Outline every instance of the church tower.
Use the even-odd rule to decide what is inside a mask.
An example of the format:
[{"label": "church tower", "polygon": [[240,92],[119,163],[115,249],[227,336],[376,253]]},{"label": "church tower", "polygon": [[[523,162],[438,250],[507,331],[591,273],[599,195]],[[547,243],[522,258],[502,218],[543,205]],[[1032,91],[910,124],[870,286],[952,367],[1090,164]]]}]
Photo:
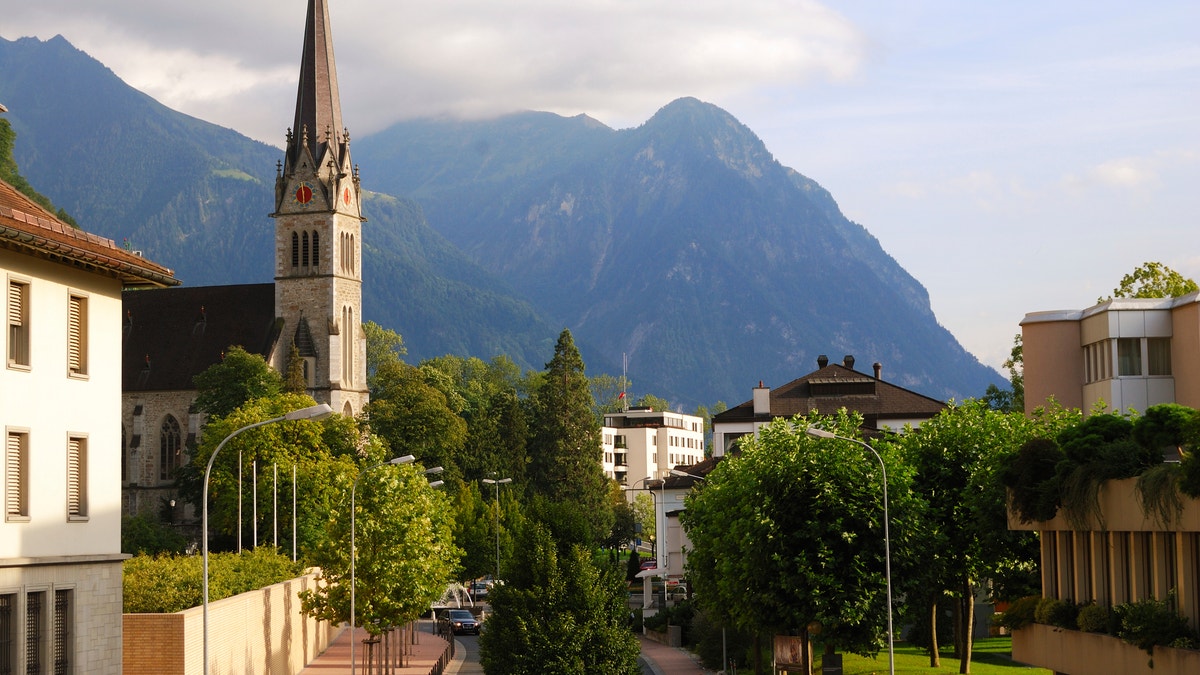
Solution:
[{"label": "church tower", "polygon": [[327,0],[309,0],[294,125],[288,132],[285,157],[277,168],[275,218],[275,306],[281,333],[271,364],[281,373],[287,372],[290,354],[297,353],[302,360],[309,393],[319,402],[329,403],[336,413],[360,415],[368,399],[366,376],[366,343],[362,323],[361,229],[360,182],[357,168],[351,164],[349,134],[342,123]]}]

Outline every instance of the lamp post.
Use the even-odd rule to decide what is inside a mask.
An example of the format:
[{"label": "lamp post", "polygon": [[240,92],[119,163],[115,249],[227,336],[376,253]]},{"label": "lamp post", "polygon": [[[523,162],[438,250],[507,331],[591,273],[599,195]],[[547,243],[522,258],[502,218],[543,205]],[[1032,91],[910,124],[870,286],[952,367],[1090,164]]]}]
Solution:
[{"label": "lamp post", "polygon": [[496,549],[496,573],[494,579],[494,583],[498,582],[500,578],[500,557],[499,534],[498,524],[499,510],[499,486],[502,484],[511,484],[512,478],[494,479],[490,479],[484,478],[482,483],[494,485],[495,491],[495,503],[494,522]]},{"label": "lamp post", "polygon": [[208,543],[208,487],[212,468],[217,455],[227,442],[244,431],[276,422],[311,419],[321,419],[332,414],[332,409],[327,403],[291,411],[282,416],[247,425],[233,431],[220,442],[210,457],[205,472],[202,493],[202,544],[203,590],[203,674],[209,675],[209,620]]},{"label": "lamp post", "polygon": [[813,427],[807,427],[806,434],[811,437],[821,439],[835,439],[847,441],[858,444],[871,452],[879,462],[882,471],[885,548],[885,571],[887,590],[887,611],[889,666],[889,675],[895,675],[892,609],[892,585],[890,559],[890,544],[887,481],[886,467],[880,454],[870,445],[863,441],[853,438],[840,436],[828,431]]},{"label": "lamp post", "polygon": [[352,675],[356,672],[356,665],[354,653],[355,637],[354,633],[355,625],[355,600],[356,596],[355,561],[356,557],[355,538],[356,490],[359,481],[367,472],[383,466],[405,464],[415,461],[415,457],[411,455],[405,455],[388,461],[370,466],[360,471],[352,486],[351,515],[351,538],[350,565],[351,587],[350,624],[350,658]]}]

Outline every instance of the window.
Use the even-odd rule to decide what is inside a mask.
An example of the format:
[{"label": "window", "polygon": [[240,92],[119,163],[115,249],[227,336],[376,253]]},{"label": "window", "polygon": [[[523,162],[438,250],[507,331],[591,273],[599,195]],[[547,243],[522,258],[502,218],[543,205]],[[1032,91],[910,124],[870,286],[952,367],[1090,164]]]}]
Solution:
[{"label": "window", "polygon": [[1171,343],[1170,338],[1147,338],[1148,376],[1171,376]]},{"label": "window", "polygon": [[88,299],[84,296],[72,294],[69,298],[68,317],[68,371],[70,376],[83,376],[87,374],[88,360],[87,356],[88,342],[87,338],[88,320]]},{"label": "window", "polygon": [[312,236],[312,249],[311,253],[310,264],[314,269],[315,272],[318,269],[320,256],[319,249],[319,234],[317,231],[313,231]]},{"label": "window", "polygon": [[28,500],[28,432],[9,431],[6,438],[5,459],[5,491],[6,519],[10,521],[17,520],[27,520],[29,515]]},{"label": "window", "polygon": [[160,429],[160,481],[168,481],[173,479],[176,471],[181,464],[182,454],[182,438],[181,427],[173,416],[168,415],[164,420]]},{"label": "window", "polygon": [[291,256],[292,260],[291,264],[293,268],[299,267],[299,237],[297,233],[293,232],[291,238]]},{"label": "window", "polygon": [[30,367],[29,295],[29,284],[11,279],[8,284],[7,301],[8,348],[7,360],[10,366]]},{"label": "window", "polygon": [[88,514],[87,509],[87,441],[86,437],[70,437],[68,441],[67,456],[67,515],[69,520],[85,520]]},{"label": "window", "polygon": [[45,596],[45,592],[30,592],[26,596],[25,639],[26,672],[31,674],[42,673],[43,635],[43,624]]},{"label": "window", "polygon": [[1142,376],[1141,343],[1141,338],[1118,338],[1117,342],[1118,352],[1117,358],[1118,362],[1118,376]]},{"label": "window", "polygon": [[16,594],[0,594],[0,673],[6,674],[15,673],[17,656],[16,645]]},{"label": "window", "polygon": [[302,244],[301,261],[303,266],[308,266],[309,264],[310,249],[309,234],[307,231],[302,234]]},{"label": "window", "polygon": [[72,601],[72,590],[55,590],[54,619],[54,675],[66,675],[71,672],[72,635],[71,626],[73,622],[71,617]]}]

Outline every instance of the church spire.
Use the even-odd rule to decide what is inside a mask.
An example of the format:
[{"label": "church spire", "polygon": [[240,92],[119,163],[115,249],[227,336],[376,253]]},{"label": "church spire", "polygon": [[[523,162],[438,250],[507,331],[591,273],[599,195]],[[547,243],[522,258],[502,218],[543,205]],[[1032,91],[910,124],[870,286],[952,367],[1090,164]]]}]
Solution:
[{"label": "church spire", "polygon": [[[342,147],[345,142],[329,18],[326,0],[309,0],[302,59],[294,123],[287,150],[288,164],[295,166],[306,142],[318,167],[332,163],[336,166],[342,165]],[[328,157],[327,152],[335,153]]]}]

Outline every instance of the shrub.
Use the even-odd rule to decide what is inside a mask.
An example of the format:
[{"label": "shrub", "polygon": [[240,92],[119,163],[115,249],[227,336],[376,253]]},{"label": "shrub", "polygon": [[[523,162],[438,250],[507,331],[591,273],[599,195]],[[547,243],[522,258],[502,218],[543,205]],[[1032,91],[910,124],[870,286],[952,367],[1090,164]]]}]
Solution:
[{"label": "shrub", "polygon": [[1076,619],[1080,607],[1070,600],[1063,600],[1048,598],[1044,598],[1038,603],[1035,613],[1035,620],[1040,623],[1063,628],[1073,629],[1077,627]]},{"label": "shrub", "polygon": [[1113,610],[1119,624],[1117,636],[1151,653],[1155,645],[1166,646],[1196,639],[1196,635],[1188,625],[1188,620],[1175,610],[1174,595],[1164,600],[1145,600],[1116,606]]},{"label": "shrub", "polygon": [[995,623],[1000,626],[1013,630],[1017,630],[1035,622],[1035,613],[1041,600],[1040,596],[1027,596],[1012,603],[1008,610],[999,614]]},{"label": "shrub", "polygon": [[[170,613],[201,605],[203,601],[203,562],[201,556],[153,556],[139,555],[125,561],[123,568],[123,611],[127,613]],[[298,576],[301,571],[300,566],[267,546],[240,554],[230,553],[209,554],[209,602],[264,587]]]},{"label": "shrub", "polygon": [[1079,630],[1086,632],[1097,633],[1104,633],[1108,632],[1110,628],[1109,624],[1110,616],[1107,608],[1094,603],[1090,603],[1080,608],[1076,620]]},{"label": "shrub", "polygon": [[1024,523],[1048,520],[1054,517],[1058,507],[1058,490],[1055,478],[1057,465],[1065,457],[1054,441],[1047,439],[1032,439],[1022,445],[1014,455],[1010,457],[1001,479],[1010,492],[1012,509]]},{"label": "shrub", "polygon": [[121,538],[122,552],[134,555],[155,555],[163,553],[182,554],[187,544],[186,539],[173,528],[152,517],[144,515],[122,516]]}]

